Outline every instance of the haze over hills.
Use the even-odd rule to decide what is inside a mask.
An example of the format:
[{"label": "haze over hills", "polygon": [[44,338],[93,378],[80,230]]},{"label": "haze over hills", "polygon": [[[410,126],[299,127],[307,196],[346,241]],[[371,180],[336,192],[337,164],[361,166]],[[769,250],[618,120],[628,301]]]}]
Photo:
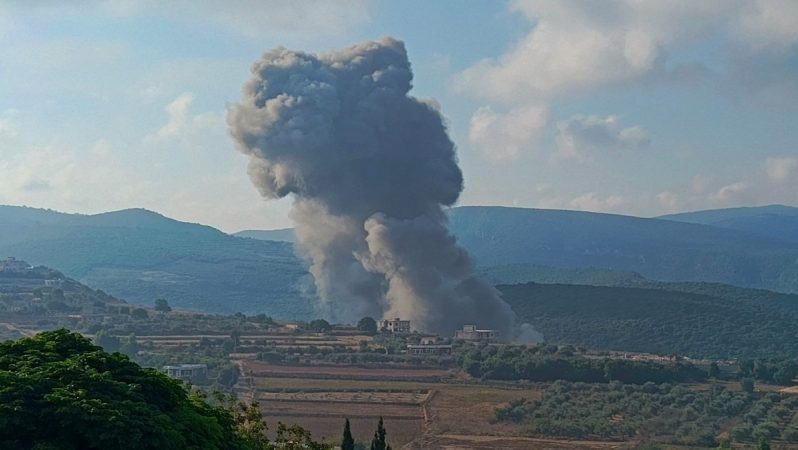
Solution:
[{"label": "haze over hills", "polygon": [[[56,267],[70,277],[135,303],[151,304],[155,297],[166,297],[176,306],[215,312],[267,313],[279,318],[308,318],[314,315],[312,305],[302,290],[312,285],[303,263],[298,260],[290,243],[231,236],[211,227],[176,221],[147,210],[133,209],[94,215],[80,215],[20,207],[0,207],[0,255],[21,257],[33,263]],[[462,207],[449,210],[451,229],[476,260],[481,274],[494,283],[520,283],[529,281],[619,286],[647,279],[669,281],[708,281],[787,292],[798,292],[798,244],[743,231],[707,225],[584,212],[494,207]],[[272,232],[243,234],[252,237],[291,238],[291,229]]]},{"label": "haze over hills", "polygon": [[648,278],[667,281],[709,281],[789,292],[798,291],[798,244],[747,232],[704,225],[618,215],[572,211],[493,207],[459,207],[449,211],[450,229],[472,254],[479,265],[485,267],[510,264],[529,264],[570,268],[600,268],[638,272]]},{"label": "haze over hills", "polygon": [[660,219],[699,224],[710,225],[723,228],[728,228],[772,237],[792,242],[798,242],[798,208],[781,205],[768,205],[770,206],[734,208],[683,213],[661,216]]},{"label": "haze over hills", "polygon": [[313,314],[310,305],[298,290],[306,271],[296,258],[290,244],[270,241],[259,241],[234,237],[208,226],[180,222],[146,210],[136,209],[93,215],[64,214],[51,211],[16,207],[0,207],[0,254],[22,258],[32,263],[57,267],[69,276],[135,303],[151,304],[156,297],[166,297],[173,305],[214,312],[268,313],[278,317],[306,317]]},{"label": "haze over hills", "polygon": [[286,229],[263,230],[243,230],[232,234],[238,237],[273,241],[294,243],[296,240],[293,228],[284,228]]}]

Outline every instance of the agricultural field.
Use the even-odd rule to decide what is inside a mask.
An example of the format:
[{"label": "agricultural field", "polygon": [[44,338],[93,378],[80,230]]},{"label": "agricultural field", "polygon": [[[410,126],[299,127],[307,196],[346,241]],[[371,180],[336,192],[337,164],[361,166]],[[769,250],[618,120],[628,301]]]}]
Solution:
[{"label": "agricultural field", "polygon": [[438,448],[423,443],[435,436],[440,439],[447,435],[467,436],[477,434],[519,435],[516,425],[490,424],[494,409],[520,396],[533,400],[539,398],[539,390],[485,385],[466,381],[450,371],[435,369],[311,366],[283,366],[264,364],[257,361],[238,361],[243,373],[237,385],[239,395],[243,394],[259,401],[267,420],[297,423],[310,430],[319,438],[338,439],[341,430],[343,417],[349,417],[355,439],[366,442],[370,439],[378,416],[384,418],[390,441],[395,448]]}]

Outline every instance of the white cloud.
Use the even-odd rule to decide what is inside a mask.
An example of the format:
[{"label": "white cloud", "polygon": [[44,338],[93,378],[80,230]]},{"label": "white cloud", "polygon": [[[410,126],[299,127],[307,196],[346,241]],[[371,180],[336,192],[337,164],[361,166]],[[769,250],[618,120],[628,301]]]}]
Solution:
[{"label": "white cloud", "polygon": [[165,107],[168,118],[167,123],[154,134],[145,137],[145,143],[160,141],[177,140],[184,143],[191,143],[196,136],[207,133],[221,134],[226,129],[223,114],[210,112],[191,115],[190,109],[195,97],[190,93],[183,93]]},{"label": "white cloud", "polygon": [[18,133],[16,127],[14,123],[14,119],[17,114],[17,110],[10,109],[0,112],[0,142],[3,142],[5,140],[10,140],[16,138]]},{"label": "white cloud", "polygon": [[792,176],[795,169],[798,168],[798,159],[791,157],[776,158],[772,157],[765,160],[765,169],[768,177],[771,181],[779,183],[785,182]]},{"label": "white cloud", "polygon": [[484,107],[477,110],[471,118],[469,133],[469,140],[488,157],[495,160],[512,159],[517,157],[526,149],[533,147],[542,130],[548,122],[548,111],[542,107],[532,105],[521,108],[513,109],[506,113],[496,113],[489,107]]},{"label": "white cloud", "polygon": [[624,82],[645,76],[656,70],[662,70],[662,61],[669,47],[694,41],[716,22],[723,20],[728,13],[724,3],[716,0],[697,2],[687,0],[664,2],[642,2],[634,0],[621,0],[601,2],[587,2],[575,0],[518,0],[511,3],[513,9],[520,12],[534,25],[533,29],[508,52],[500,57],[483,60],[461,73],[457,83],[460,88],[485,98],[514,104],[521,99],[548,99],[558,95],[578,93],[593,87]]},{"label": "white cloud", "polygon": [[591,153],[603,150],[618,152],[625,150],[636,150],[649,145],[650,139],[647,132],[641,126],[622,127],[617,116],[611,116],[601,117],[594,115],[590,116],[575,116],[568,120],[557,122],[558,133],[556,139],[560,157],[582,159],[589,158]]},{"label": "white cloud", "polygon": [[[623,87],[683,79],[685,75],[692,77],[711,77],[712,82],[723,84],[724,92],[770,103],[778,103],[792,107],[798,98],[798,69],[795,63],[798,52],[798,3],[793,0],[681,0],[659,1],[619,0],[592,2],[577,0],[513,0],[510,7],[529,21],[531,30],[504,54],[479,61],[455,76],[455,88],[461,93],[485,100],[490,107],[520,111],[533,105],[544,108],[566,97],[576,97],[609,87]],[[485,117],[483,105],[472,120],[472,132],[480,135]],[[700,47],[716,40],[718,49],[709,52]],[[567,156],[572,149],[567,143],[562,149]],[[639,134],[642,129],[631,129],[627,134]],[[680,52],[688,58],[674,58]],[[707,54],[710,60],[702,60]]]},{"label": "white cloud", "polygon": [[656,197],[657,200],[661,209],[666,212],[674,212],[678,211],[681,203],[678,194],[668,191],[664,191],[657,194]]},{"label": "white cloud", "polygon": [[751,188],[751,183],[744,181],[739,181],[722,187],[710,195],[709,199],[714,202],[719,203],[732,203],[740,201],[749,191]]},{"label": "white cloud", "polygon": [[172,0],[167,2],[152,0],[99,0],[76,2],[45,1],[19,2],[13,7],[22,7],[42,15],[54,17],[77,16],[95,4],[100,11],[111,17],[158,16],[207,26],[211,25],[221,27],[236,34],[252,38],[284,36],[309,38],[347,33],[355,26],[369,21],[374,0],[206,0],[202,1],[182,0]]},{"label": "white cloud", "polygon": [[597,212],[617,212],[627,203],[623,196],[617,195],[611,195],[601,198],[597,192],[589,192],[571,200],[568,204],[569,207],[579,210]]}]

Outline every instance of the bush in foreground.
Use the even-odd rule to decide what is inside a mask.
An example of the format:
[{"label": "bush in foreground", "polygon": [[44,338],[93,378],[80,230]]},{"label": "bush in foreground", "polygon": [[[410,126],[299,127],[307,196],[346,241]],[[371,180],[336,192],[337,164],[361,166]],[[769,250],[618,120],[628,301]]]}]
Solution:
[{"label": "bush in foreground", "polygon": [[23,449],[51,450],[106,449],[187,449],[264,450],[274,448],[326,448],[311,441],[307,431],[279,425],[282,443],[271,443],[265,437],[266,426],[255,406],[236,405],[228,407],[209,405],[201,392],[189,392],[179,383],[152,369],[143,369],[120,353],[109,354],[79,334],[58,330],[0,344],[0,448],[12,450]]}]

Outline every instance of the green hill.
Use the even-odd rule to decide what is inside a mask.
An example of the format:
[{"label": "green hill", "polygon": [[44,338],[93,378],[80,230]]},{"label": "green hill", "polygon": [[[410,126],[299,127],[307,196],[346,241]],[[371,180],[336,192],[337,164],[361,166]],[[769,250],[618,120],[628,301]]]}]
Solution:
[{"label": "green hill", "polygon": [[798,244],[740,231],[703,225],[617,215],[570,211],[493,207],[459,207],[449,212],[451,230],[471,253],[480,267],[521,264],[567,268],[596,268],[636,272],[648,278],[666,281],[707,281],[787,292],[798,292]]},{"label": "green hill", "polygon": [[263,230],[244,230],[233,234],[234,236],[252,239],[294,243],[296,239],[292,228],[285,228],[287,229]]},{"label": "green hill", "polygon": [[706,283],[677,283],[643,282],[634,287],[594,286],[532,283],[498,286],[503,296],[517,314],[520,321],[530,323],[545,336],[546,342],[575,345],[598,349],[643,352],[666,355],[673,354],[711,358],[752,358],[784,356],[798,357],[798,329],[794,325],[798,319],[798,295],[784,294]]},{"label": "green hill", "polygon": [[779,205],[770,205],[759,207],[733,208],[674,214],[660,217],[664,219],[674,221],[708,225],[738,230],[767,236],[795,243],[798,242],[798,208]]},{"label": "green hill", "polygon": [[155,298],[166,297],[175,306],[224,313],[264,313],[280,318],[305,318],[313,315],[310,303],[299,292],[306,271],[295,256],[291,245],[286,243],[238,238],[206,226],[176,221],[145,210],[127,210],[96,215],[61,214],[52,211],[13,207],[0,207],[0,255],[12,255],[36,264],[60,268],[66,275],[135,303],[151,305]]}]

